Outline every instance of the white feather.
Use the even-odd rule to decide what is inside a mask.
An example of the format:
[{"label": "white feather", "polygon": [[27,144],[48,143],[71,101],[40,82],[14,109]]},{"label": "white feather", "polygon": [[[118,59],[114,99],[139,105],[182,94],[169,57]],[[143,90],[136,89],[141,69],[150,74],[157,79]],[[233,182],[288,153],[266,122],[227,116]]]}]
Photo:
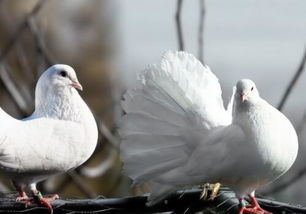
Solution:
[{"label": "white feather", "polygon": [[[0,130],[0,169],[1,173],[8,176],[18,186],[28,186],[44,179],[51,175],[64,172],[79,166],[83,163],[90,157],[94,150],[97,142],[97,127],[93,115],[86,104],[75,89],[69,85],[72,81],[78,82],[75,72],[70,66],[64,65],[54,65],[42,74],[37,84],[36,90],[35,111],[31,116],[22,120],[17,120],[6,114],[1,108],[0,113],[1,132]],[[60,71],[67,71],[67,78],[58,76]]]},{"label": "white feather", "polygon": [[[183,52],[174,52],[168,51],[162,58],[160,66],[151,66],[141,74],[140,79],[141,84],[139,88],[127,91],[122,102],[122,106],[126,114],[122,118],[119,130],[121,141],[120,149],[125,173],[132,178],[135,184],[139,184],[149,181],[153,184],[150,199],[150,204],[154,204],[170,193],[180,188],[186,188],[190,186],[207,182],[220,182],[231,187],[236,193],[239,198],[254,191],[259,187],[272,181],[287,171],[293,163],[297,154],[297,139],[295,131],[288,119],[265,101],[260,98],[254,83],[249,80],[240,80],[234,88],[232,97],[226,110],[224,107],[221,95],[221,88],[217,78],[208,67],[203,65],[190,54]],[[246,93],[247,89],[249,102],[241,103],[241,94]]]}]

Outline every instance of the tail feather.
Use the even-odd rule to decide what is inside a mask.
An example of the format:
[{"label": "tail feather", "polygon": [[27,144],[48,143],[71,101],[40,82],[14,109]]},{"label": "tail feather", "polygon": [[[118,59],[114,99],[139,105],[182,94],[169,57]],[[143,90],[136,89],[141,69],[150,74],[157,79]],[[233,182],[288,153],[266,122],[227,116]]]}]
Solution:
[{"label": "tail feather", "polygon": [[132,113],[140,113],[152,116],[156,118],[171,118],[169,121],[174,124],[178,124],[181,126],[187,126],[184,116],[183,112],[172,106],[171,106],[167,103],[159,101],[143,93],[137,92],[139,93],[134,93],[133,95],[129,94],[126,94],[121,104],[123,109],[127,114]]},{"label": "tail feather", "polygon": [[170,135],[139,134],[133,134],[127,136],[123,138],[120,146],[121,154],[121,158],[124,163],[124,170],[126,174],[134,180],[134,184],[139,184],[144,182],[144,181],[153,179],[159,175],[168,171],[174,167],[184,163],[186,159],[186,153],[183,148],[185,147],[185,142],[182,137],[178,136]]},{"label": "tail feather", "polygon": [[[143,134],[132,134],[123,138],[120,147],[121,150],[124,151],[123,155],[133,155],[147,152],[152,151],[159,149],[162,149],[178,147],[182,146],[187,143],[184,140],[178,136],[173,135],[169,135]],[[167,144],[163,143],[167,141]]]},{"label": "tail feather", "polygon": [[[133,179],[133,185],[139,185],[147,181],[153,180],[158,177],[159,174],[162,174],[168,171],[175,166],[183,164],[185,161],[186,155],[181,150],[177,148],[176,149],[170,148],[172,149],[165,149],[161,152],[159,149],[159,155],[155,153],[151,152],[146,152],[147,156],[158,158],[152,161],[151,158],[138,155],[134,155],[133,158],[128,160],[125,164],[123,170],[125,174],[129,175],[129,177]],[[174,157],[170,155],[175,151],[179,157]],[[148,161],[151,165],[144,164],[143,161]],[[129,164],[133,164],[133,167],[128,166]],[[168,153],[169,157],[165,157]],[[143,169],[140,172],[139,168]],[[141,161],[138,160],[141,159]]]},{"label": "tail feather", "polygon": [[164,119],[158,118],[144,114],[138,113],[130,113],[123,116],[120,124],[119,133],[123,139],[126,135],[141,133],[144,134],[169,135],[180,135],[180,131],[182,130],[182,127],[172,123]]},{"label": "tail feather", "polygon": [[162,175],[185,164],[191,154],[204,136],[209,135],[211,130],[219,126],[229,124],[232,116],[224,109],[221,93],[221,89],[218,80],[208,67],[203,65],[191,55],[184,52],[167,52],[164,56],[160,66],[153,66],[143,72],[140,77],[141,83],[140,87],[134,90],[128,90],[124,96],[122,103],[122,107],[126,114],[123,116],[120,124],[119,133],[122,140],[120,145],[121,157],[124,163],[124,170],[126,174],[134,180],[134,184],[139,184],[147,181],[154,182],[153,191],[149,199],[154,201],[154,203],[162,198],[166,195],[176,190],[177,187],[165,183],[161,184],[157,181]]}]

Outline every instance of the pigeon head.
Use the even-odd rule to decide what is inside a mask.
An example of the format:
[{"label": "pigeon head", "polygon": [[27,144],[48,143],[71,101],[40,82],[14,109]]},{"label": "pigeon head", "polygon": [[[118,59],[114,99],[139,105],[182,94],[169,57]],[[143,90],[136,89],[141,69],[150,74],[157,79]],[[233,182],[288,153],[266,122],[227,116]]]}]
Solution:
[{"label": "pigeon head", "polygon": [[78,80],[75,72],[73,68],[67,65],[61,64],[57,64],[48,68],[40,77],[37,83],[35,91],[35,111],[37,115],[46,114],[54,115],[58,118],[67,118],[62,115],[67,113],[67,111],[61,109],[73,109],[74,104],[81,99],[76,89],[82,90],[82,87]]},{"label": "pigeon head", "polygon": [[67,89],[70,90],[73,88],[75,88],[82,91],[82,87],[78,80],[75,72],[73,68],[67,65],[61,64],[57,64],[48,68],[41,76],[38,81],[37,86],[41,88],[42,90],[46,88],[51,88],[55,90],[55,91],[59,90],[63,90]]},{"label": "pigeon head", "polygon": [[236,102],[241,103],[251,103],[256,102],[256,101],[259,97],[259,93],[254,82],[248,79],[242,79],[238,81],[236,85],[236,91],[235,96]]}]

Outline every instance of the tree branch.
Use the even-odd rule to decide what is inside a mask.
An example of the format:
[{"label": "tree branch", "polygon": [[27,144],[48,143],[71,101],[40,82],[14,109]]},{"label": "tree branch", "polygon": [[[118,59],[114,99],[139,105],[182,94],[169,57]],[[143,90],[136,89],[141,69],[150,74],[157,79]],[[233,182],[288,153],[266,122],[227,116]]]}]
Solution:
[{"label": "tree branch", "polygon": [[36,45],[37,43],[38,50],[43,56],[43,57],[46,61],[48,65],[49,66],[55,63],[56,61],[53,55],[51,54],[46,45],[43,37],[38,27],[34,18],[33,17],[29,17],[27,21],[28,23],[28,25],[36,40]]},{"label": "tree branch", "polygon": [[266,194],[274,194],[285,190],[290,186],[299,180],[306,175],[306,168],[304,168],[301,170],[289,179],[286,181],[274,186],[273,188],[263,193]]},{"label": "tree branch", "polygon": [[183,0],[177,0],[177,8],[175,16],[176,24],[177,34],[178,38],[179,48],[180,51],[184,51],[185,47],[184,49],[184,42],[182,29],[181,18],[181,14],[182,4]]},{"label": "tree branch", "polygon": [[17,29],[17,30],[13,35],[9,41],[5,44],[3,49],[0,54],[0,63],[1,63],[14,45],[22,33],[26,28],[28,25],[28,19],[37,15],[37,14],[40,10],[46,1],[47,0],[40,0],[34,7],[31,12],[28,13],[24,18],[22,22]]},{"label": "tree branch", "polygon": [[304,54],[299,66],[295,74],[289,84],[277,108],[281,111],[282,110],[285,103],[288,97],[296,83],[302,73],[303,72],[306,60],[306,48],[305,46]]},{"label": "tree branch", "polygon": [[198,32],[198,57],[200,61],[204,64],[204,33],[205,15],[206,12],[205,7],[205,0],[199,0],[200,6],[200,16]]},{"label": "tree branch", "polygon": [[2,64],[0,68],[0,79],[3,84],[5,89],[9,94],[11,97],[13,102],[16,104],[17,108],[22,116],[27,116],[29,113],[29,111],[27,103],[23,96],[20,93],[15,84],[9,75],[9,73],[7,70],[6,66],[5,66]]}]

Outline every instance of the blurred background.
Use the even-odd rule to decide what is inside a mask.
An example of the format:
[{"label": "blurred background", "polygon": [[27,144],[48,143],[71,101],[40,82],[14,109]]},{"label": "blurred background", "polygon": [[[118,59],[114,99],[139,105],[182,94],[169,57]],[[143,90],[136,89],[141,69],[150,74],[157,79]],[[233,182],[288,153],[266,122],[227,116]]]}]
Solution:
[{"label": "blurred background", "polygon": [[[277,181],[258,192],[283,201],[306,205],[306,191],[305,138],[306,76],[303,72],[304,55],[306,38],[306,1],[302,0],[279,1],[275,0],[190,0],[186,1],[178,0],[92,0],[38,1],[0,0],[0,97],[1,107],[7,112],[17,118],[22,118],[32,113],[34,104],[34,88],[39,75],[49,66],[56,63],[65,63],[75,68],[84,90],[81,94],[96,116],[100,130],[99,143],[94,154],[86,164],[71,172],[51,178],[39,185],[43,193],[58,193],[63,198],[80,198],[119,197],[145,193],[148,187],[130,188],[130,180],[120,173],[122,165],[118,153],[118,139],[116,131],[116,123],[121,115],[119,104],[122,93],[128,87],[132,87],[135,82],[137,73],[144,69],[149,64],[158,63],[162,54],[169,49],[176,50],[183,49],[193,54],[209,65],[220,80],[222,86],[224,99],[226,103],[236,82],[240,78],[249,78],[255,81],[262,97],[275,106],[279,106],[297,129],[300,141],[300,151],[298,159],[291,171]],[[292,85],[292,90],[282,107],[278,105],[298,69],[300,74]],[[5,192],[14,190],[8,180],[1,177],[0,191]]]}]

